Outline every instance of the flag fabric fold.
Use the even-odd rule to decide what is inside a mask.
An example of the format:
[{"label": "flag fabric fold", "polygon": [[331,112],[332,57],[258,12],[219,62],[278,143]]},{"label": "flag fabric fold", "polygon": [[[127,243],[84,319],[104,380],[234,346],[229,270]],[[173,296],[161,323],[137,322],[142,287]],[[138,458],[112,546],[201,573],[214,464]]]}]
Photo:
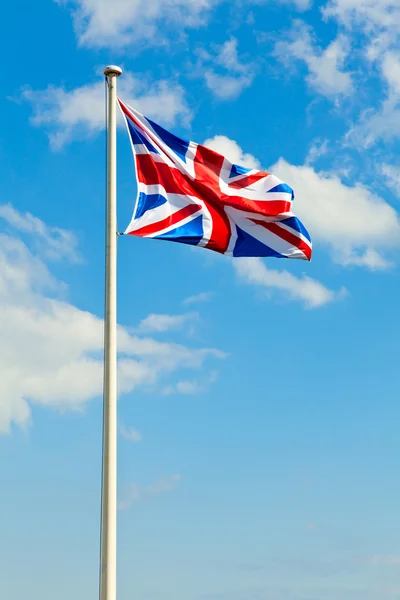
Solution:
[{"label": "flag fabric fold", "polygon": [[294,194],[290,186],[269,173],[232,164],[227,158],[202,145],[181,139],[119,100],[119,105],[125,119],[135,159],[138,192],[132,220],[124,233],[132,235],[172,241],[204,247],[229,256],[242,257],[247,256],[311,259],[312,247],[310,236],[301,222],[291,211]]}]

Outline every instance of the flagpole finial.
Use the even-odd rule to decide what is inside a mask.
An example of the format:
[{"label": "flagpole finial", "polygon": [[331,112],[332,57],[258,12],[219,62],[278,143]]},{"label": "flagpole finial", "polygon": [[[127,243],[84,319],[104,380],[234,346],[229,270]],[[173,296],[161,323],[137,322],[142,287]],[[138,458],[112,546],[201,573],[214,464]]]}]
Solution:
[{"label": "flagpole finial", "polygon": [[104,70],[104,75],[108,77],[109,76],[115,76],[117,77],[121,75],[122,74],[122,70],[119,66],[113,65],[108,65]]}]

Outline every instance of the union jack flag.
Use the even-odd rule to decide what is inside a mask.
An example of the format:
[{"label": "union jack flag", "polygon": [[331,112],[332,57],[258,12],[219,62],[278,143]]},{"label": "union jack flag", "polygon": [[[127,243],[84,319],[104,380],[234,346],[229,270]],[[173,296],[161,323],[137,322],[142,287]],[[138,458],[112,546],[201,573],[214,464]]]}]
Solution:
[{"label": "union jack flag", "polygon": [[310,260],[312,251],[310,236],[300,221],[290,210],[294,195],[290,186],[267,172],[245,168],[232,163],[221,155],[202,145],[181,139],[119,100],[120,107],[125,118],[135,158],[138,193],[133,217],[125,233],[136,236],[155,238],[199,246],[234,257],[252,256],[293,258]]}]

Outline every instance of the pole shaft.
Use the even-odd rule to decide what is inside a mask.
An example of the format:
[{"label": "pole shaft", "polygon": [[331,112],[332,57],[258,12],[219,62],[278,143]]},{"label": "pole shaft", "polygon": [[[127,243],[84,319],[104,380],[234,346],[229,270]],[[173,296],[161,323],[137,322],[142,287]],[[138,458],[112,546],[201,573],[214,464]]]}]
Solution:
[{"label": "pole shaft", "polygon": [[116,87],[117,75],[112,73],[107,76],[108,96],[107,137],[107,217],[106,240],[106,279],[105,302],[104,347],[104,398],[103,431],[103,465],[102,488],[101,541],[100,585],[100,600],[116,600],[116,549],[117,501],[117,341],[116,337],[117,321],[116,288],[117,284],[116,262],[117,256],[116,188]]}]

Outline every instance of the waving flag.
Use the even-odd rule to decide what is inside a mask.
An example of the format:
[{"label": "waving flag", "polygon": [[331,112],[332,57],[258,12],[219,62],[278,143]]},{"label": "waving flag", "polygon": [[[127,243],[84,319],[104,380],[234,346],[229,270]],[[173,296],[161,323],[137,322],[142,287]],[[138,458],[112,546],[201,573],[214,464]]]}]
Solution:
[{"label": "waving flag", "polygon": [[221,155],[202,145],[184,140],[169,132],[119,100],[119,104],[125,118],[135,157],[138,188],[138,194],[133,217],[125,233],[136,236],[153,238],[200,246],[230,256],[241,257],[248,256],[311,259],[312,247],[309,234],[297,217],[290,211],[294,195],[292,189],[273,175],[263,171],[248,169],[232,163]]}]

